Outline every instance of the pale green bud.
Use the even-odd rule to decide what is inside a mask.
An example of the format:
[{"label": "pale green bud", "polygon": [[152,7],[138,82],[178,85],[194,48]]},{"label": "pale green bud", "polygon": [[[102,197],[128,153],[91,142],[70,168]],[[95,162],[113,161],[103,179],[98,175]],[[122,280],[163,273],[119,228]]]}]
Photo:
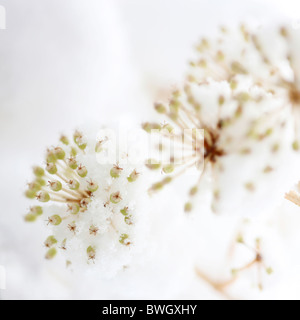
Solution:
[{"label": "pale green bud", "polygon": [[187,213],[192,211],[192,207],[193,208],[191,203],[189,202],[185,204],[184,211]]},{"label": "pale green bud", "polygon": [[41,178],[37,178],[35,182],[37,183],[42,187],[46,186],[46,181],[45,180]]},{"label": "pale green bud", "polygon": [[76,148],[72,147],[71,150],[70,154],[71,154],[72,157],[76,157],[78,153],[77,152]]},{"label": "pale green bud", "polygon": [[90,246],[87,248],[87,253],[89,261],[90,260],[94,260],[96,256],[96,251],[94,247]]},{"label": "pale green bud", "polygon": [[110,174],[112,178],[119,178],[123,170],[123,169],[116,165],[110,170]]},{"label": "pale green bud", "polygon": [[29,190],[31,190],[35,192],[37,192],[41,190],[41,185],[38,183],[34,181],[35,182],[32,182],[28,184]]},{"label": "pale green bud", "polygon": [[189,194],[191,196],[192,196],[196,195],[198,191],[198,187],[196,186],[195,186],[191,188]]},{"label": "pale green bud", "polygon": [[71,203],[73,204],[68,204],[68,212],[69,212],[74,215],[78,214],[80,210],[80,206],[76,203]]},{"label": "pale green bud", "polygon": [[47,152],[46,159],[47,163],[55,163],[57,160],[56,156],[53,150],[48,150]]},{"label": "pale green bud", "polygon": [[45,192],[46,191],[41,191],[36,197],[38,201],[45,203],[50,201],[50,197],[49,193]]},{"label": "pale green bud", "polygon": [[298,151],[299,151],[300,147],[299,142],[298,141],[294,141],[292,145],[293,149],[293,150]]},{"label": "pale green bud", "polygon": [[165,114],[167,111],[166,107],[162,104],[160,103],[156,103],[155,105],[155,109],[158,113],[163,114]]},{"label": "pale green bud", "polygon": [[35,206],[30,208],[30,212],[35,215],[39,216],[43,214],[43,210],[41,206]]},{"label": "pale green bud", "polygon": [[72,158],[67,159],[67,163],[70,168],[74,170],[76,170],[78,166],[76,159],[74,157],[70,157]]},{"label": "pale green bud", "polygon": [[37,218],[37,215],[36,215],[32,213],[27,213],[29,214],[25,215],[24,220],[27,222],[35,222]]},{"label": "pale green bud", "polygon": [[56,226],[60,225],[62,221],[61,217],[58,215],[54,215],[48,218],[48,224],[50,224]]},{"label": "pale green bud", "polygon": [[122,199],[121,194],[120,196],[120,192],[114,192],[116,193],[112,193],[110,197],[110,201],[114,204],[118,204]]},{"label": "pale green bud", "polygon": [[54,149],[54,152],[57,159],[61,160],[65,159],[66,154],[64,150],[62,148],[58,147]]},{"label": "pale green bud", "polygon": [[88,172],[86,167],[81,165],[80,165],[77,170],[78,175],[82,178],[85,178],[87,176]]},{"label": "pale green bud", "polygon": [[40,178],[44,176],[45,172],[44,169],[38,166],[37,166],[33,168],[33,171],[36,177]]},{"label": "pale green bud", "polygon": [[128,211],[128,207],[125,207],[119,211],[125,216],[128,216],[129,212]]},{"label": "pale green bud", "polygon": [[70,180],[68,183],[68,187],[72,190],[78,190],[80,187],[80,183],[76,180]]},{"label": "pale green bud", "polygon": [[47,163],[46,169],[48,173],[52,174],[52,175],[56,174],[58,170],[56,165],[53,163]]},{"label": "pale green bud", "polygon": [[45,240],[44,245],[49,248],[58,243],[57,242],[57,241],[54,236],[50,236]]},{"label": "pale green bud", "polygon": [[122,234],[120,237],[119,242],[124,245],[130,245],[129,236],[128,234]]},{"label": "pale green bud", "polygon": [[157,161],[153,159],[149,159],[146,163],[146,167],[151,170],[157,170],[161,168],[161,163],[160,163]]},{"label": "pale green bud", "polygon": [[127,179],[129,183],[130,182],[131,183],[136,181],[138,178],[140,174],[141,173],[138,173],[135,169],[129,176]]},{"label": "pale green bud", "polygon": [[124,222],[128,225],[132,225],[133,224],[132,220],[132,216],[127,216],[124,218]]},{"label": "pale green bud", "polygon": [[74,135],[74,141],[81,150],[85,150],[87,146],[87,144],[85,140],[84,139],[83,134],[77,131],[76,131]]},{"label": "pale green bud", "polygon": [[66,136],[62,135],[60,139],[61,142],[65,145],[69,145],[69,140]]},{"label": "pale green bud", "polygon": [[174,165],[170,164],[165,166],[164,165],[163,169],[162,169],[165,174],[169,174],[173,172],[174,170]]},{"label": "pale green bud", "polygon": [[25,196],[30,199],[34,199],[36,196],[36,191],[28,189],[25,193]]},{"label": "pale green bud", "polygon": [[60,181],[56,181],[50,182],[49,180],[49,186],[52,191],[57,192],[61,191],[62,189],[62,183]]},{"label": "pale green bud", "polygon": [[45,256],[46,259],[49,260],[53,259],[56,255],[57,254],[57,250],[54,248],[50,248],[52,249],[49,249]]},{"label": "pale green bud", "polygon": [[87,188],[88,190],[89,191],[93,193],[97,191],[99,187],[98,184],[92,181],[89,181],[88,184]]}]

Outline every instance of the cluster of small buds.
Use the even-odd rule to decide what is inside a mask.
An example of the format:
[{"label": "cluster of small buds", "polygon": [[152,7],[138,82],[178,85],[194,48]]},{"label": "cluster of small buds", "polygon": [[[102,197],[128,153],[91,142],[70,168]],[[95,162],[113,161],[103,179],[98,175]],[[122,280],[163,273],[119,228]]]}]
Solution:
[{"label": "cluster of small buds", "polygon": [[[128,195],[130,188],[134,188],[140,174],[135,167],[127,163],[122,166],[118,164],[114,165],[100,164],[98,160],[103,150],[103,146],[107,138],[89,143],[88,139],[80,132],[76,130],[72,142],[66,136],[62,136],[58,146],[47,150],[45,168],[37,166],[32,169],[35,176],[34,181],[28,184],[28,188],[25,193],[26,197],[30,199],[36,199],[41,205],[32,206],[29,212],[25,217],[25,221],[33,222],[39,219],[44,220],[48,226],[52,226],[52,234],[43,242],[47,250],[45,259],[53,259],[60,250],[67,256],[67,265],[83,257],[86,261],[95,263],[106,254],[111,256],[113,251],[128,249],[134,243],[131,234],[136,222],[135,198],[130,199]],[[107,241],[107,250],[105,246],[105,241]]]},{"label": "cluster of small buds", "polygon": [[[295,148],[297,143],[288,137],[288,114],[287,101],[277,98],[277,93],[282,94],[281,90],[275,91],[275,84],[284,88],[288,83],[281,78],[273,81],[272,91],[269,85],[269,78],[258,80],[256,71],[252,74],[247,58],[252,53],[257,56],[259,66],[266,66],[268,75],[273,71],[272,75],[280,75],[279,70],[275,70],[269,59],[265,58],[262,47],[258,45],[258,36],[252,34],[243,26],[239,32],[240,38],[230,37],[229,32],[222,27],[222,37],[214,42],[203,39],[197,49],[200,56],[197,61],[191,63],[191,68],[183,88],[174,90],[170,95],[168,101],[156,103],[154,109],[171,123],[144,123],[143,128],[147,133],[159,133],[163,141],[156,146],[161,155],[172,142],[173,148],[169,155],[169,161],[164,163],[150,158],[146,165],[150,170],[161,170],[162,174],[168,176],[152,186],[151,191],[159,190],[192,167],[198,168],[198,179],[189,191],[190,200],[185,204],[185,211],[189,212],[193,209],[196,195],[203,180],[203,175],[209,172],[214,181],[212,207],[213,211],[219,211],[218,203],[222,196],[222,191],[220,185],[220,177],[226,169],[224,165],[229,157],[236,156],[241,158],[241,162],[264,149],[266,154],[262,167],[241,182],[241,187],[250,194],[255,192],[257,188],[255,176],[259,177],[273,174],[276,170],[272,164],[272,160],[284,144],[290,143]],[[238,47],[233,55],[229,54],[233,46]]]}]

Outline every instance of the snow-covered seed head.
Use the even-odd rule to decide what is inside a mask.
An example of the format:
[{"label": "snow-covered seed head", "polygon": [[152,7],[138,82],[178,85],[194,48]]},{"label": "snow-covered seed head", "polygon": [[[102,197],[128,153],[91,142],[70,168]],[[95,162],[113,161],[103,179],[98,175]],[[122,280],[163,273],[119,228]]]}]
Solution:
[{"label": "snow-covered seed head", "polygon": [[[153,158],[146,162],[146,168],[174,178],[181,176],[194,169],[198,169],[194,183],[198,189],[209,174],[212,179],[212,190],[218,190],[218,197],[212,197],[212,208],[216,211],[225,196],[219,185],[229,166],[228,159],[240,160],[241,164],[249,161],[260,150],[265,150],[267,154],[261,168],[252,174],[258,177],[265,167],[273,169],[263,172],[272,177],[276,172],[271,164],[274,159],[274,153],[279,153],[282,140],[289,149],[299,150],[300,142],[300,89],[298,61],[298,55],[289,36],[291,30],[286,31],[284,39],[276,30],[273,41],[277,41],[278,46],[282,46],[287,50],[282,52],[293,53],[292,60],[283,55],[275,62],[269,48],[265,45],[260,31],[251,32],[244,26],[239,30],[222,32],[217,39],[202,39],[197,47],[197,58],[191,62],[184,85],[171,92],[166,100],[157,103],[153,106],[164,122],[163,125],[156,122],[148,122],[141,125],[145,131],[160,136],[160,143],[153,147],[160,153],[156,158],[161,160],[166,153],[165,149],[170,153],[167,160],[157,161]],[[255,179],[246,179],[238,184],[247,192],[247,196],[257,194],[259,188]],[[184,210],[189,212],[194,205],[196,188],[189,193],[191,198]],[[150,191],[158,191],[164,188],[165,184],[164,178],[152,186]],[[288,138],[291,126],[288,122],[295,123],[296,140]],[[171,132],[164,129],[170,124],[174,128]]]},{"label": "snow-covered seed head", "polygon": [[[99,148],[110,139],[103,137],[100,141],[95,139],[90,142],[81,132],[76,131],[72,140],[65,136],[61,137],[59,146],[47,150],[45,168],[36,166],[33,170],[35,180],[29,184],[25,194],[28,199],[36,199],[44,205],[32,206],[23,219],[27,222],[43,221],[51,230],[51,235],[46,238],[44,244],[47,249],[45,256],[49,261],[60,253],[66,256],[68,264],[75,262],[86,266],[87,262],[102,264],[107,259],[100,259],[106,254],[111,257],[121,251],[125,259],[124,251],[129,253],[128,246],[132,243],[128,239],[136,223],[135,198],[127,199],[130,190],[138,187],[136,181],[139,175],[135,166],[125,163],[124,165],[100,164],[98,160],[103,155],[99,154]],[[117,268],[122,268],[124,262],[120,262]],[[128,208],[130,200],[130,211]]]}]

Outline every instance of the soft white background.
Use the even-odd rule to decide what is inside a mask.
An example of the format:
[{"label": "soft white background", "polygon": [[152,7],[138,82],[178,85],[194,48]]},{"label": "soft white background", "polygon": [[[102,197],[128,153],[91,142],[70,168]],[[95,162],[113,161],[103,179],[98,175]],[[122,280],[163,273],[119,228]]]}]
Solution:
[{"label": "soft white background", "polygon": [[[140,270],[115,280],[103,281],[100,286],[93,286],[93,275],[86,275],[81,279],[67,275],[60,268],[44,262],[42,243],[45,233],[35,225],[26,225],[21,218],[26,211],[28,204],[21,194],[30,176],[30,169],[33,164],[41,162],[45,147],[54,143],[61,132],[68,131],[82,124],[100,125],[106,122],[113,123],[120,121],[136,124],[152,117],[152,103],[163,91],[180,82],[184,74],[188,58],[193,55],[192,47],[201,35],[213,33],[220,24],[235,24],[245,20],[259,24],[283,20],[298,26],[299,1],[180,0],[26,0],[1,0],[0,4],[5,6],[7,17],[7,30],[0,30],[0,182],[1,207],[0,220],[0,264],[6,268],[7,276],[6,290],[0,290],[0,296],[5,299],[61,298],[219,298],[210,289],[197,283],[191,269],[180,265],[184,260],[187,264],[189,250],[185,248],[166,248],[170,255],[166,259],[161,252],[157,252],[157,261],[147,270]],[[269,297],[299,298],[299,284],[286,283]],[[153,200],[155,208],[163,213],[169,210],[168,206],[159,208],[159,200]],[[178,252],[186,252],[186,257],[178,256]],[[159,222],[167,221],[168,216]]]}]

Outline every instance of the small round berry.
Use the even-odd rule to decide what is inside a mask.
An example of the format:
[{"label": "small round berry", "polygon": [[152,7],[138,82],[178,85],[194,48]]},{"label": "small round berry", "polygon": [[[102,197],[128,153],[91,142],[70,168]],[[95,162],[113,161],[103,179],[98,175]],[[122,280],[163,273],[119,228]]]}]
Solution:
[{"label": "small round berry", "polygon": [[41,191],[36,197],[38,201],[45,203],[50,201],[50,197],[49,193],[48,193],[45,191]]},{"label": "small round berry", "polygon": [[33,171],[36,177],[40,178],[44,176],[45,172],[44,169],[38,166],[37,166],[33,168]]},{"label": "small round berry", "polygon": [[62,189],[62,183],[59,181],[52,181],[54,182],[49,181],[49,186],[52,191],[57,192],[61,191]]},{"label": "small round berry", "polygon": [[86,167],[81,165],[80,165],[77,170],[78,175],[82,178],[85,178],[87,176],[88,172]]},{"label": "small round berry", "polygon": [[120,196],[120,192],[114,192],[116,193],[112,193],[110,197],[110,201],[114,204],[118,204],[122,199],[121,194]]},{"label": "small round berry", "polygon": [[53,236],[49,236],[45,241],[44,243],[47,248],[51,248],[53,245],[57,244],[57,241],[55,237]]},{"label": "small round berry", "polygon": [[69,204],[68,207],[68,212],[69,212],[74,215],[78,214],[80,210],[80,206],[76,203],[71,203],[73,204]]},{"label": "small round berry", "polygon": [[80,183],[76,180],[70,180],[68,183],[68,187],[72,190],[76,191],[77,190],[80,188]]}]

